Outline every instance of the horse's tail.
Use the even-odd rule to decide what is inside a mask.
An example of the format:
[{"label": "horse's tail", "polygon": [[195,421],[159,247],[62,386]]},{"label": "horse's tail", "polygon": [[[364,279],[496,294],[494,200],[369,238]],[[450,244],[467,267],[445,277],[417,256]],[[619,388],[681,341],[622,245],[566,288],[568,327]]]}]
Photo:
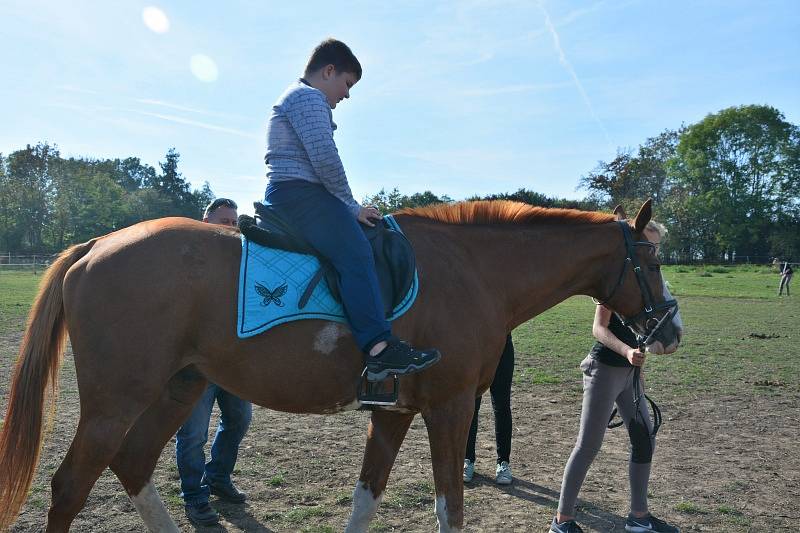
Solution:
[{"label": "horse's tail", "polygon": [[46,272],[41,282],[39,291],[29,315],[25,334],[20,349],[10,390],[5,421],[0,431],[0,531],[6,530],[17,516],[25,500],[37,466],[43,435],[44,406],[49,388],[50,409],[47,417],[48,423],[53,417],[58,390],[58,376],[67,335],[64,313],[62,289],[65,276],[69,268],[93,247],[95,240],[66,249]]}]

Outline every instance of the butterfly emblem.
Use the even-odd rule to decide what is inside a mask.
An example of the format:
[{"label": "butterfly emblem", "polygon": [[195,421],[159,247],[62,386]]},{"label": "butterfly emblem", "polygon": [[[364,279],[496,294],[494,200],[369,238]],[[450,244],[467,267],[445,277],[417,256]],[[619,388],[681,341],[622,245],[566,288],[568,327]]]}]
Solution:
[{"label": "butterfly emblem", "polygon": [[285,306],[281,299],[286,293],[288,289],[287,283],[282,284],[272,291],[260,283],[256,282],[255,287],[258,294],[263,297],[262,306],[267,306],[274,302],[279,307]]}]

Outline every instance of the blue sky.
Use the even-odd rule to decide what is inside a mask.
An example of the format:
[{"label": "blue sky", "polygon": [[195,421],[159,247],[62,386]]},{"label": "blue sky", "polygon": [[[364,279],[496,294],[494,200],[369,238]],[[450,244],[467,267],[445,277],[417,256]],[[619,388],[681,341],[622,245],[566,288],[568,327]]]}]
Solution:
[{"label": "blue sky", "polygon": [[57,144],[63,155],[104,158],[136,156],[155,167],[173,145],[181,154],[180,170],[197,188],[207,179],[217,195],[233,197],[245,213],[264,193],[264,130],[269,108],[286,86],[300,75],[310,50],[328,35],[347,41],[365,68],[362,80],[334,112],[336,140],[356,198],[396,186],[405,194],[427,190],[457,198],[527,188],[553,196],[579,198],[587,193],[576,189],[580,177],[624,147],[636,147],[648,137],[733,105],[768,104],[780,109],[791,123],[800,122],[800,1],[535,1],[531,0],[274,2],[253,0],[136,2],[4,0],[0,4],[0,77],[0,152],[7,153],[39,140]]}]

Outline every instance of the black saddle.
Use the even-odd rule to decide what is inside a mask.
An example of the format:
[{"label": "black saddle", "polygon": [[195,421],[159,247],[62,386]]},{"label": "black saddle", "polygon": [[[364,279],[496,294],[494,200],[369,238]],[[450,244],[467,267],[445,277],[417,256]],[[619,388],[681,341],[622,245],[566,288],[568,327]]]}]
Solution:
[{"label": "black saddle", "polygon": [[[415,258],[412,246],[402,233],[389,227],[384,218],[373,227],[361,226],[372,248],[386,316],[391,316],[392,312],[405,298],[412,286],[415,274]],[[246,215],[241,215],[238,222],[241,233],[250,240],[261,245],[293,252],[317,256],[320,262],[321,268],[311,279],[298,304],[301,309],[305,306],[318,283],[324,278],[333,297],[340,303],[339,275],[328,260],[323,257],[279,215],[275,209],[271,206],[256,202],[254,206],[256,211],[256,219]]]}]

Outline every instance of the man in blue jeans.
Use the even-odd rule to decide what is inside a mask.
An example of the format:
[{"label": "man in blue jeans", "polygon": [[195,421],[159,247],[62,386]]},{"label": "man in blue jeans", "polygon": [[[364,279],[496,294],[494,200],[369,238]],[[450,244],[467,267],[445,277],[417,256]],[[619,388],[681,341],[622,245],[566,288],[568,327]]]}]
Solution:
[{"label": "man in blue jeans", "polygon": [[[212,525],[219,522],[218,514],[209,506],[209,495],[213,494],[224,500],[235,503],[243,503],[247,496],[236,489],[231,480],[231,475],[236,462],[239,446],[249,426],[252,414],[252,405],[210,382],[194,409],[176,435],[176,459],[181,482],[182,496],[185,502],[186,515],[192,523],[199,525]],[[237,205],[231,200],[219,198],[209,204],[204,213],[203,222],[237,226]],[[211,449],[211,461],[205,462],[204,446],[207,441],[211,414],[215,400],[220,408],[220,419]]]}]

